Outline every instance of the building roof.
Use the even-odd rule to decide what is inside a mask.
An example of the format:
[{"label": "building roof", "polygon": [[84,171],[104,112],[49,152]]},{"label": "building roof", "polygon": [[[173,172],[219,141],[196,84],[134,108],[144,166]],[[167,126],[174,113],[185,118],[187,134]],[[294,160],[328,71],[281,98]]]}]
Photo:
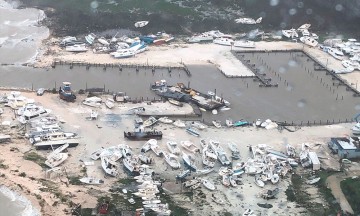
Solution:
[{"label": "building roof", "polygon": [[332,141],[337,145],[338,145],[339,149],[344,150],[353,150],[360,149],[360,141],[358,137],[352,137],[348,138],[342,137],[340,138],[331,138]]}]

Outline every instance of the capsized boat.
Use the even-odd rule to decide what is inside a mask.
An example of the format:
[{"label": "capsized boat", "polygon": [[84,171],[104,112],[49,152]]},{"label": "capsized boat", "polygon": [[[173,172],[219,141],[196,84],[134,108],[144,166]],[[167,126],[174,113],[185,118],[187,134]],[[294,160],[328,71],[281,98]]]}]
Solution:
[{"label": "capsized boat", "polygon": [[92,177],[82,177],[84,178],[80,178],[79,181],[86,184],[90,184],[97,185],[102,184],[105,182],[101,179],[100,179]]}]

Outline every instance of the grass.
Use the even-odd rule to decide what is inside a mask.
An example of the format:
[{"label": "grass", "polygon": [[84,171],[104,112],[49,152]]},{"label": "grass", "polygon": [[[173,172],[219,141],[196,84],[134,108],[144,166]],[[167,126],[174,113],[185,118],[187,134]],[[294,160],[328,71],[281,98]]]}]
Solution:
[{"label": "grass", "polygon": [[83,183],[79,180],[80,178],[80,176],[69,176],[69,183],[73,185],[80,185]]},{"label": "grass", "polygon": [[295,202],[300,206],[308,210],[308,215],[328,215],[335,214],[341,210],[340,205],[336,201],[332,194],[330,189],[327,188],[326,184],[326,180],[328,176],[329,176],[335,173],[333,172],[320,171],[317,174],[321,179],[317,184],[321,198],[326,202],[322,203],[313,202],[313,201],[310,195],[306,192],[305,187],[305,180],[309,177],[305,175],[302,177],[297,174],[293,174],[291,178],[292,183],[285,192],[287,196],[288,201]]},{"label": "grass", "polygon": [[43,157],[39,155],[35,152],[28,152],[26,153],[25,153],[23,157],[24,157],[25,160],[33,161],[34,162],[43,168],[47,168],[46,164],[45,163],[46,159]]},{"label": "grass", "polygon": [[360,179],[358,178],[352,179],[351,177],[340,182],[340,185],[343,192],[346,198],[351,206],[353,210],[355,215],[359,215],[360,213]]}]

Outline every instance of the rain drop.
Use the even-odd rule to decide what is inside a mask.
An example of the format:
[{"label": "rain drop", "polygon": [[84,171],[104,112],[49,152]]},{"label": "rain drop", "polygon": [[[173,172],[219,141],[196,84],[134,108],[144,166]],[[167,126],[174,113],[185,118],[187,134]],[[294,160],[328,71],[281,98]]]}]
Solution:
[{"label": "rain drop", "polygon": [[298,2],[297,6],[299,7],[297,8],[303,8],[304,7],[304,3],[302,2]]},{"label": "rain drop", "polygon": [[355,106],[355,110],[360,110],[360,104],[359,104]]},{"label": "rain drop", "polygon": [[289,10],[289,14],[292,16],[296,14],[297,12],[298,11],[294,8],[293,8]]},{"label": "rain drop", "polygon": [[279,0],[270,0],[270,6],[277,6],[279,4]]},{"label": "rain drop", "polygon": [[297,66],[297,62],[293,60],[290,60],[288,63],[289,66],[292,67],[296,67]]},{"label": "rain drop", "polygon": [[306,10],[306,14],[309,15],[311,15],[313,12],[314,11],[310,8]]},{"label": "rain drop", "polygon": [[278,71],[280,73],[284,74],[286,71],[285,67],[280,67]]},{"label": "rain drop", "polygon": [[335,10],[338,11],[342,11],[344,9],[342,5],[341,4],[337,4],[335,7]]},{"label": "rain drop", "polygon": [[300,99],[297,104],[298,107],[301,108],[305,107],[306,105],[306,100],[304,99]]},{"label": "rain drop", "polygon": [[99,4],[97,1],[92,1],[90,5],[91,8],[94,9],[98,8]]}]

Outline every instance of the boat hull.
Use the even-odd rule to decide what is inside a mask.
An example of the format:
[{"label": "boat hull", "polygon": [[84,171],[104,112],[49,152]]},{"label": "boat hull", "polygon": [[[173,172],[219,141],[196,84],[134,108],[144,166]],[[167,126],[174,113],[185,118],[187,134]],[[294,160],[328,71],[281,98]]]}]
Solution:
[{"label": "boat hull", "polygon": [[130,140],[145,140],[154,139],[158,140],[162,139],[162,135],[163,135],[161,131],[149,131],[147,132],[124,132],[124,137]]}]

